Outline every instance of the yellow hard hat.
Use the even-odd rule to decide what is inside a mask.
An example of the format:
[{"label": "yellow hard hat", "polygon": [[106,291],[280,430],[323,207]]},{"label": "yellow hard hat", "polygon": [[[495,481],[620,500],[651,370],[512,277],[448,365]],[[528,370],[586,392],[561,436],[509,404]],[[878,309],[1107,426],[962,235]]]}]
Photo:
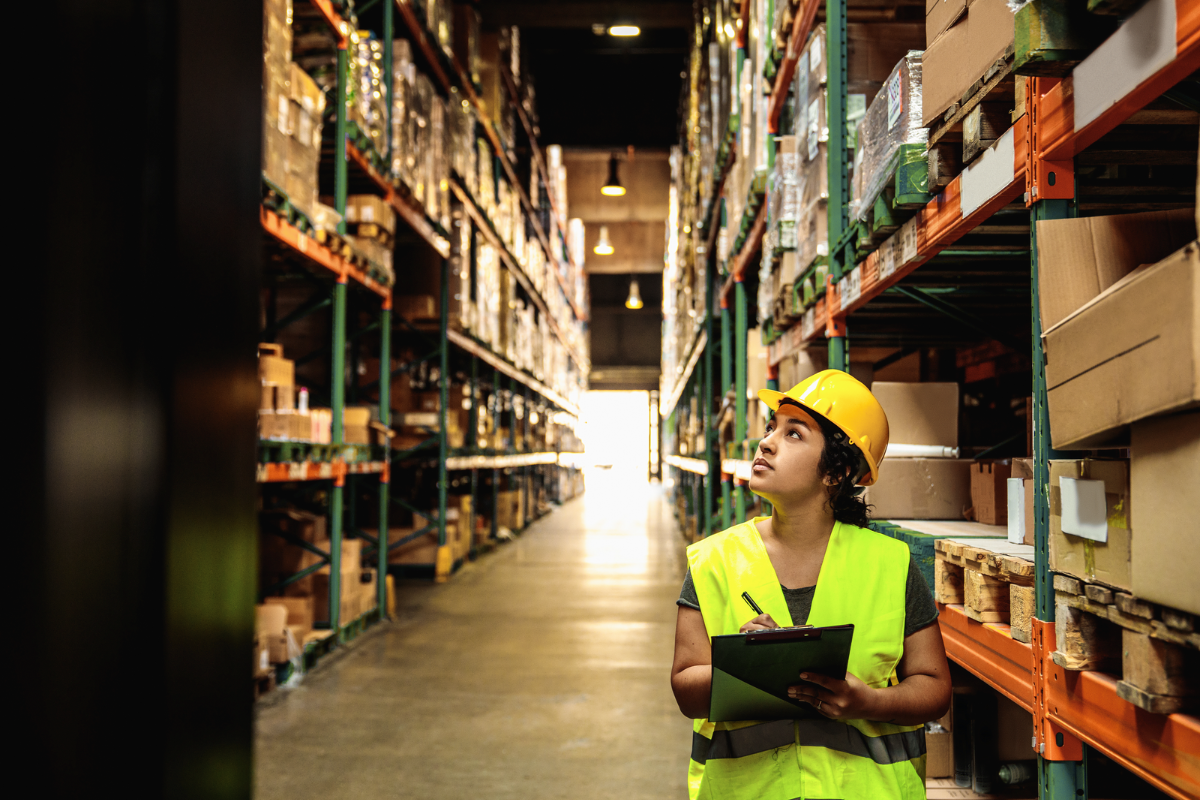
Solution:
[{"label": "yellow hard hat", "polygon": [[857,482],[865,487],[874,484],[878,477],[878,467],[885,455],[889,440],[889,425],[883,408],[865,385],[847,373],[837,370],[825,370],[810,377],[785,392],[761,389],[757,396],[774,411],[778,410],[780,403],[786,398],[823,417],[844,432],[853,444],[860,449],[869,467],[869,472]]}]

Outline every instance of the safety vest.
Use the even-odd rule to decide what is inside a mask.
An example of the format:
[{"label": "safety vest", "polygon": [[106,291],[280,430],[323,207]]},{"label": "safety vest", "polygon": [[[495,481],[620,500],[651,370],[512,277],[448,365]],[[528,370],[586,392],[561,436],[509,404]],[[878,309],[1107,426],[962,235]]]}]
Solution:
[{"label": "safety vest", "polygon": [[[746,800],[880,800],[925,798],[925,744],[923,726],[906,726],[861,720],[833,720],[823,716],[813,719],[711,723],[707,720],[695,720],[689,776],[689,797]],[[855,624],[848,669],[870,687],[888,686],[903,652],[906,581],[911,558],[905,543],[862,528],[836,522],[821,567],[807,624],[818,626]],[[760,516],[687,547],[688,561],[708,636],[732,634],[756,615],[740,597],[746,590],[779,625],[793,625],[780,584],[756,526]]]}]

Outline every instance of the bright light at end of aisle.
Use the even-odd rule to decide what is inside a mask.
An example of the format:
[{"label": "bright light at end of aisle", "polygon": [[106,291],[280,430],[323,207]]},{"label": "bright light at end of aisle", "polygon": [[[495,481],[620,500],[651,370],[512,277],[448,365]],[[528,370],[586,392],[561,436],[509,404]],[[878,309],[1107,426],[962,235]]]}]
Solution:
[{"label": "bright light at end of aisle", "polygon": [[594,476],[621,482],[645,483],[647,479],[650,431],[649,393],[645,391],[588,391],[584,396],[582,404],[583,430],[581,437],[587,454],[588,481]]},{"label": "bright light at end of aisle", "polygon": [[620,37],[631,37],[640,35],[640,27],[633,25],[615,25],[608,28],[608,33],[613,36]]}]

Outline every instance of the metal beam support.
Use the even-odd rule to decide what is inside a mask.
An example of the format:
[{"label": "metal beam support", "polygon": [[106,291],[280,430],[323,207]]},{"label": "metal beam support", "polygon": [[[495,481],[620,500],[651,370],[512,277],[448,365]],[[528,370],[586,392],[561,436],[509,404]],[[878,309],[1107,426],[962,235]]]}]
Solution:
[{"label": "metal beam support", "polygon": [[[332,443],[339,446],[343,443],[343,416],[345,401],[345,350],[346,298],[347,286],[344,278],[335,283],[333,295],[332,343],[330,377],[331,385]],[[340,602],[341,546],[343,523],[344,487],[341,480],[337,480],[332,487],[330,497],[330,537],[331,543],[329,589],[329,623],[340,639]]]},{"label": "metal beam support", "polygon": [[[344,217],[348,192],[347,143],[347,127],[346,110],[349,61],[346,46],[344,43],[337,51],[337,87],[336,91],[337,109],[335,120],[334,206],[336,211]],[[344,219],[337,226],[338,233],[343,235],[347,232]]]},{"label": "metal beam support", "polygon": [[269,342],[273,340],[280,330],[306,317],[327,306],[331,303],[331,298],[322,287],[316,294],[303,304],[295,309],[281,320],[268,324],[260,334],[260,340]]},{"label": "metal beam support", "polygon": [[[377,569],[377,603],[380,620],[386,613],[386,580],[388,560],[388,551],[387,544],[389,532],[388,518],[390,486],[390,462],[385,462],[384,470],[379,479]],[[391,350],[391,322],[392,312],[390,308],[384,308],[380,313],[381,337],[380,349],[379,412],[380,423],[390,428]],[[390,39],[385,45],[390,53]],[[385,441],[385,447],[390,449],[390,445]]]},{"label": "metal beam support", "polygon": [[[734,374],[735,390],[735,429],[734,440],[737,447],[740,447],[747,437],[747,338],[748,333],[747,310],[747,299],[745,285],[742,281],[735,281]],[[745,493],[741,487],[734,486],[736,522],[741,523],[745,518]]]},{"label": "metal beam support", "polygon": [[[847,0],[826,0],[827,86],[827,121],[829,132],[827,160],[829,197],[827,205],[828,221],[827,240],[831,245],[840,241],[848,224],[848,213],[849,192],[846,123],[847,63],[847,36],[846,32]],[[844,250],[830,246],[830,273],[835,281],[840,280],[844,270],[853,265],[844,263]]]},{"label": "metal beam support", "polygon": [[897,285],[889,290],[903,295],[930,308],[972,330],[1009,347],[1016,351],[1023,349],[1023,343],[1018,343],[1002,335],[998,335],[980,323],[967,312],[953,304],[921,289]]},{"label": "metal beam support", "polygon": [[441,342],[439,366],[439,453],[438,476],[438,541],[439,549],[447,544],[446,519],[448,480],[448,472],[446,466],[448,455],[448,431],[449,373],[449,340],[447,335],[449,314],[449,275],[450,265],[448,259],[442,257],[440,266],[441,290],[440,317],[440,332]]}]

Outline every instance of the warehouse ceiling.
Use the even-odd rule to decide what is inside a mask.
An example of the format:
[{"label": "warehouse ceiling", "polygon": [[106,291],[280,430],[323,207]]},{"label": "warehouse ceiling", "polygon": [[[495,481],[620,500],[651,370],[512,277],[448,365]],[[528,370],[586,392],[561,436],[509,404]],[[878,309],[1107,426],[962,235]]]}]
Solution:
[{"label": "warehouse ceiling", "polygon": [[[692,3],[685,0],[640,0],[636,2],[573,2],[569,0],[489,0],[478,5],[484,27],[490,30],[506,24],[519,26],[522,61],[535,84],[541,143],[578,147],[625,148],[629,146],[667,148],[676,142],[677,117],[682,81],[688,58],[688,31],[692,22]],[[621,38],[593,32],[593,27],[619,23],[638,25],[642,31],[637,37]]]}]

